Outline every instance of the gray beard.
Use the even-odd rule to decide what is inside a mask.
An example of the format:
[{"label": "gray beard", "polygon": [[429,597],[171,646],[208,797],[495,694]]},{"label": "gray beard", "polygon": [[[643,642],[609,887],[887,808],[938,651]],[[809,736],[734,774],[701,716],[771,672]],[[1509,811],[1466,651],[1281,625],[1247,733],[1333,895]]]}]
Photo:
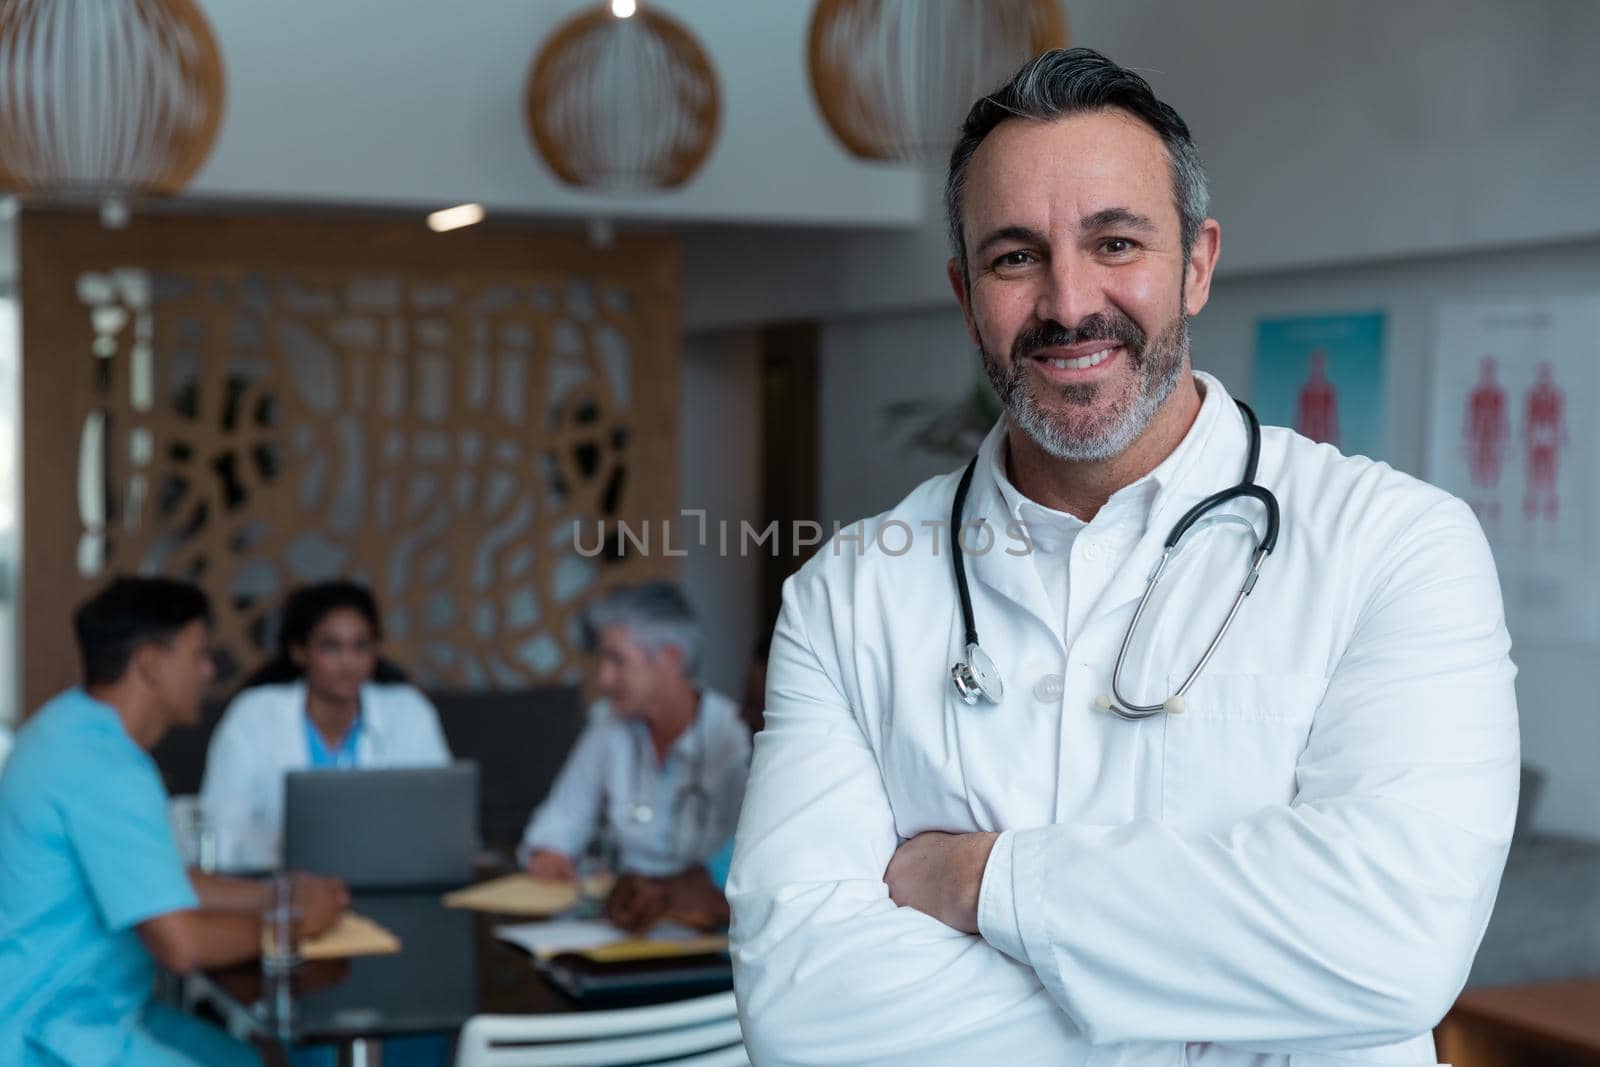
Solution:
[{"label": "gray beard", "polygon": [[[1175,388],[1189,353],[1188,315],[1183,312],[1169,328],[1142,347],[1126,346],[1139,383],[1133,393],[1091,428],[1075,430],[1056,418],[1029,386],[1027,359],[1015,359],[1005,368],[980,344],[985,370],[1010,419],[1047,454],[1059,460],[1080,462],[1109,460],[1125,451],[1143,432]],[[1056,388],[1057,395],[1069,405],[1086,406],[1094,401],[1102,385],[1076,385]]]}]

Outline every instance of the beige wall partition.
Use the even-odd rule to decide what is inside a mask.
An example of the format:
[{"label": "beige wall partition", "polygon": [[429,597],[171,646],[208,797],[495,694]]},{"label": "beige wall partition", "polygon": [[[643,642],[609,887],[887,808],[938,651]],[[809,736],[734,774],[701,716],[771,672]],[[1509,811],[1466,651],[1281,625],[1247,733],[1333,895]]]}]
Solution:
[{"label": "beige wall partition", "polygon": [[678,253],[671,239],[627,237],[600,251],[580,237],[476,231],[438,235],[408,223],[259,218],[140,217],[124,230],[105,230],[89,215],[31,212],[23,215],[20,242],[23,349],[23,688],[27,710],[77,678],[69,618],[73,604],[116,572],[158,573],[195,579],[213,596],[227,685],[264,658],[284,592],[299,582],[346,574],[370,581],[385,612],[387,652],[423,682],[490,688],[579,677],[577,611],[606,585],[674,572],[668,555],[590,556],[599,519],[641,524],[671,517],[677,505]]}]

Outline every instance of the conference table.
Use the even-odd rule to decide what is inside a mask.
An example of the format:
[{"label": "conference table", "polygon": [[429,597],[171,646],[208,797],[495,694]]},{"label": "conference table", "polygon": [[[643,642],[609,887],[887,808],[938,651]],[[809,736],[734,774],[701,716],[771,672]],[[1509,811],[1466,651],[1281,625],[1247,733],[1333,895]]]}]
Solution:
[{"label": "conference table", "polygon": [[725,953],[598,965],[563,956],[538,967],[528,953],[495,937],[495,926],[530,921],[525,917],[489,914],[444,906],[440,890],[354,894],[352,910],[391,931],[402,943],[397,953],[340,960],[307,960],[284,977],[268,976],[255,964],[191,976],[188,998],[211,1005],[235,1033],[247,1033],[289,1050],[320,1046],[337,1048],[339,1064],[373,1067],[380,1062],[383,1040],[430,1034],[452,1037],[473,1014],[545,1014],[661,1003],[731,989],[731,966]]}]

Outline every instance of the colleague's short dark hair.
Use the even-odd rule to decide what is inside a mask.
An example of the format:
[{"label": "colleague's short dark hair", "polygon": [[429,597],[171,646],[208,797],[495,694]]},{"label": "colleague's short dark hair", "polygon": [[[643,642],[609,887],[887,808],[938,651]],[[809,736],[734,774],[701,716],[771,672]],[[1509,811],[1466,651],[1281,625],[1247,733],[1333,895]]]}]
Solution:
[{"label": "colleague's short dark hair", "polygon": [[192,583],[175,579],[119,576],[75,610],[74,627],[83,665],[83,676],[85,685],[104,685],[118,682],[124,675],[135,652],[144,645],[169,642],[177,633],[196,621],[210,622],[210,605],[205,593]]},{"label": "colleague's short dark hair", "polygon": [[979,145],[997,125],[1011,118],[1047,120],[1118,108],[1143,122],[1158,135],[1167,150],[1184,252],[1187,256],[1207,215],[1209,200],[1207,179],[1186,123],[1171,106],[1160,100],[1143,77],[1089,48],[1049,50],[1026,63],[1002,86],[975,102],[967,115],[951,155],[945,190],[945,207],[952,250],[965,277],[969,277],[961,214],[968,167]]}]

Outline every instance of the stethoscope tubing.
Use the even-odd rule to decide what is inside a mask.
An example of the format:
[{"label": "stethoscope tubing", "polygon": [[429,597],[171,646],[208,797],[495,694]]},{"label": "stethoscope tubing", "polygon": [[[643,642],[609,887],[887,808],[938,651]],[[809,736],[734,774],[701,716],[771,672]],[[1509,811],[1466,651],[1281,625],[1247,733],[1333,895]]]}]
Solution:
[{"label": "stethoscope tubing", "polygon": [[[1112,674],[1112,699],[1101,698],[1101,706],[1124,720],[1137,721],[1160,714],[1181,712],[1185,695],[1218,648],[1244,602],[1257,583],[1264,560],[1275,550],[1280,530],[1280,508],[1274,493],[1255,482],[1261,447],[1260,421],[1244,401],[1234,400],[1247,425],[1249,443],[1241,481],[1198,501],[1174,524],[1163,545],[1163,553],[1151,573],[1120,646]],[[1266,528],[1252,554],[1251,565],[1214,637],[1175,693],[1159,704],[1141,705],[1123,698],[1119,685],[1126,656],[1153,592],[1182,538],[1208,514],[1223,505],[1240,498],[1255,499],[1266,511]],[[959,534],[961,518],[978,460],[975,455],[964,470],[952,502],[951,520],[953,568],[962,615],[966,656],[950,670],[959,696],[967,704],[975,704],[980,695],[997,704],[1003,691],[997,669],[980,648]],[[972,661],[981,656],[982,669],[975,674]]]}]

